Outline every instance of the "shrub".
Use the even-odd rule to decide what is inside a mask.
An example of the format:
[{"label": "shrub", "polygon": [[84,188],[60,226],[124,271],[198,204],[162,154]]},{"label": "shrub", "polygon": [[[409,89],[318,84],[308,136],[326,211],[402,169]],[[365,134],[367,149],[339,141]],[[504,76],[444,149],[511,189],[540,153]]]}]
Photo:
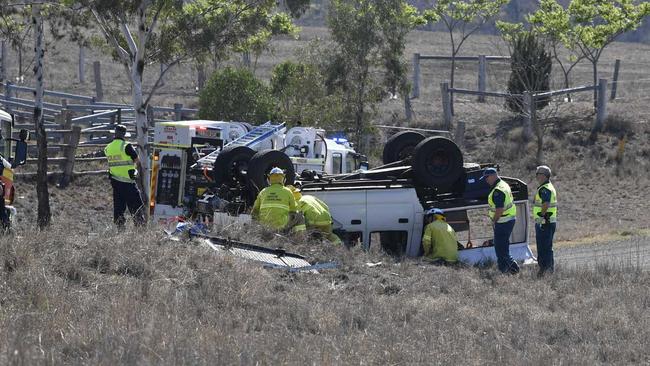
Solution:
[{"label": "shrub", "polygon": [[[511,94],[522,94],[526,91],[537,92],[549,91],[552,66],[552,60],[550,54],[546,52],[545,45],[541,42],[533,32],[522,32],[514,36],[512,40],[511,73],[508,83],[508,92]],[[509,97],[506,102],[508,108],[513,112],[520,113],[524,112],[523,105],[523,101],[521,97]],[[541,110],[549,104],[550,100],[549,98],[537,100],[536,109]]]},{"label": "shrub", "polygon": [[222,70],[215,72],[199,95],[199,110],[198,117],[203,119],[243,121],[255,123],[260,123],[274,119],[274,100],[268,86],[254,76],[252,72],[247,69],[236,69],[229,67]]}]

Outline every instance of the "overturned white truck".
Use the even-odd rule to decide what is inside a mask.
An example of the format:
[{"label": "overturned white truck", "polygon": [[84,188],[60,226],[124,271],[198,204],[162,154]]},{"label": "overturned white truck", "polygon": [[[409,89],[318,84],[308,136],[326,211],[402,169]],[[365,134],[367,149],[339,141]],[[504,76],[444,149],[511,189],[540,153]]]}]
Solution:
[{"label": "overturned white truck", "polygon": [[[474,265],[497,260],[492,240],[492,228],[487,216],[487,199],[490,189],[486,183],[479,179],[485,168],[499,166],[492,164],[464,164],[462,153],[453,141],[442,137],[426,138],[417,132],[407,131],[395,135],[387,141],[384,150],[384,165],[370,170],[331,177],[324,177],[301,182],[303,194],[312,194],[324,200],[330,208],[335,227],[348,245],[361,245],[370,250],[379,248],[393,255],[415,257],[423,255],[421,240],[425,224],[423,218],[425,210],[435,207],[445,209],[448,223],[457,231],[462,247],[459,252],[460,261]],[[533,262],[534,258],[530,250],[528,229],[529,209],[527,185],[518,179],[501,177],[511,186],[517,208],[516,224],[510,239],[510,252],[514,259],[523,263]]]}]

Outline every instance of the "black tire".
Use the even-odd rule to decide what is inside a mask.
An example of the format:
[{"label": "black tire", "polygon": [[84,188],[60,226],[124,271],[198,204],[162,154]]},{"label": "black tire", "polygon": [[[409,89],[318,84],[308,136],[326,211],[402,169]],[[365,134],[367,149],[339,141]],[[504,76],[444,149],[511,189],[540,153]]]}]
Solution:
[{"label": "black tire", "polygon": [[422,187],[434,187],[440,192],[449,192],[458,181],[464,172],[462,152],[454,142],[444,137],[430,137],[420,142],[414,149],[412,162],[413,176],[416,184]]},{"label": "black tire", "polygon": [[283,152],[276,150],[264,150],[255,154],[250,161],[249,166],[248,178],[251,191],[256,192],[268,186],[267,179],[267,174],[274,166],[284,170],[286,178],[285,185],[293,185],[295,178],[295,170],[291,159]]},{"label": "black tire", "polygon": [[255,127],[249,123],[245,122],[240,122],[246,129],[248,132],[252,131]]},{"label": "black tire", "polygon": [[249,168],[249,163],[252,157],[255,155],[255,151],[248,147],[244,146],[229,146],[224,149],[217,157],[214,163],[213,172],[213,177],[217,186],[224,184],[233,186],[239,183],[243,185],[247,183],[247,176]]},{"label": "black tire", "polygon": [[387,164],[406,159],[410,157],[414,148],[425,138],[421,133],[410,131],[402,131],[390,137],[387,141],[383,151],[383,163]]}]

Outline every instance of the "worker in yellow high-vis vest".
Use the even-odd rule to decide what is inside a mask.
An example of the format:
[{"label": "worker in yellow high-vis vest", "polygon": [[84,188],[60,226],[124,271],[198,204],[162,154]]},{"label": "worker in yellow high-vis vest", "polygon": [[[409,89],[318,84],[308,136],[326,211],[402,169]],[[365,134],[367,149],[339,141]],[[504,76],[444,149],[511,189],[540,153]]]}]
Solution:
[{"label": "worker in yellow high-vis vest", "polygon": [[551,173],[551,169],[547,166],[543,165],[536,168],[536,179],[539,185],[533,203],[533,217],[535,221],[536,240],[537,250],[537,257],[539,268],[539,275],[541,276],[548,272],[552,273],[554,270],[553,245],[553,240],[556,229],[557,215],[557,196],[556,189],[550,181]]},{"label": "worker in yellow high-vis vest", "polygon": [[306,231],[315,236],[324,238],[335,244],[343,244],[341,240],[333,231],[333,221],[327,204],[315,196],[309,195],[304,195],[297,189],[293,186],[287,187],[292,191],[297,205],[298,213],[302,214],[301,221],[296,224],[293,228],[294,232],[299,234]]},{"label": "worker in yellow high-vis vest", "polygon": [[297,210],[295,199],[290,189],[284,186],[285,180],[285,174],[283,170],[277,167],[273,167],[270,171],[267,178],[270,185],[262,190],[258,195],[255,201],[251,214],[253,219],[258,221],[263,225],[271,229],[279,231],[286,231],[290,230],[294,223]]},{"label": "worker in yellow high-vis vest", "polygon": [[496,254],[498,268],[503,273],[515,274],[519,272],[519,265],[511,258],[509,250],[510,238],[516,222],[516,208],[510,186],[498,176],[496,169],[492,168],[485,169],[481,179],[485,179],[491,188],[491,191],[488,197],[489,211],[489,216],[492,222],[494,230],[494,237],[493,242]]},{"label": "worker in yellow high-vis vest", "polygon": [[437,208],[433,208],[425,211],[425,219],[427,222],[422,239],[422,245],[424,252],[424,258],[431,260],[433,264],[441,264],[448,265],[457,263],[459,259],[458,254],[458,243],[456,233],[452,227],[447,223],[444,211]]},{"label": "worker in yellow high-vis vest", "polygon": [[115,133],[113,141],[107,145],[104,151],[108,161],[110,181],[113,191],[113,211],[114,223],[120,227],[124,225],[126,220],[124,214],[128,207],[136,225],[144,224],[144,208],[141,196],[136,184],[138,157],[137,153],[133,146],[125,141],[126,129],[125,125],[117,125],[115,128]]}]

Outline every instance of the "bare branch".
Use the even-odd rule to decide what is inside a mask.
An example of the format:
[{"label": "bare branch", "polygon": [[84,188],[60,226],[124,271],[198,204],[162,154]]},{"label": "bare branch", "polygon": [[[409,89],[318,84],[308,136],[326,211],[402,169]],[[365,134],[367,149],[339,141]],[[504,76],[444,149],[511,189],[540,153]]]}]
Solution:
[{"label": "bare branch", "polygon": [[112,44],[122,61],[123,62],[129,62],[129,54],[124,48],[120,46],[117,40],[111,32],[109,32],[108,28],[103,19],[94,8],[91,10],[96,19],[101,30],[108,42]]},{"label": "bare branch", "polygon": [[120,27],[123,35],[125,38],[130,50],[132,55],[135,57],[136,54],[138,50],[130,30],[127,25],[125,21],[122,20],[120,23]]},{"label": "bare branch", "polygon": [[164,77],[170,68],[178,64],[183,60],[187,58],[188,56],[189,55],[185,54],[184,55],[176,59],[169,64],[164,68],[162,70],[159,76],[149,92],[147,97],[144,103],[142,104],[147,105],[148,105],[151,99],[160,86],[161,83]]}]

